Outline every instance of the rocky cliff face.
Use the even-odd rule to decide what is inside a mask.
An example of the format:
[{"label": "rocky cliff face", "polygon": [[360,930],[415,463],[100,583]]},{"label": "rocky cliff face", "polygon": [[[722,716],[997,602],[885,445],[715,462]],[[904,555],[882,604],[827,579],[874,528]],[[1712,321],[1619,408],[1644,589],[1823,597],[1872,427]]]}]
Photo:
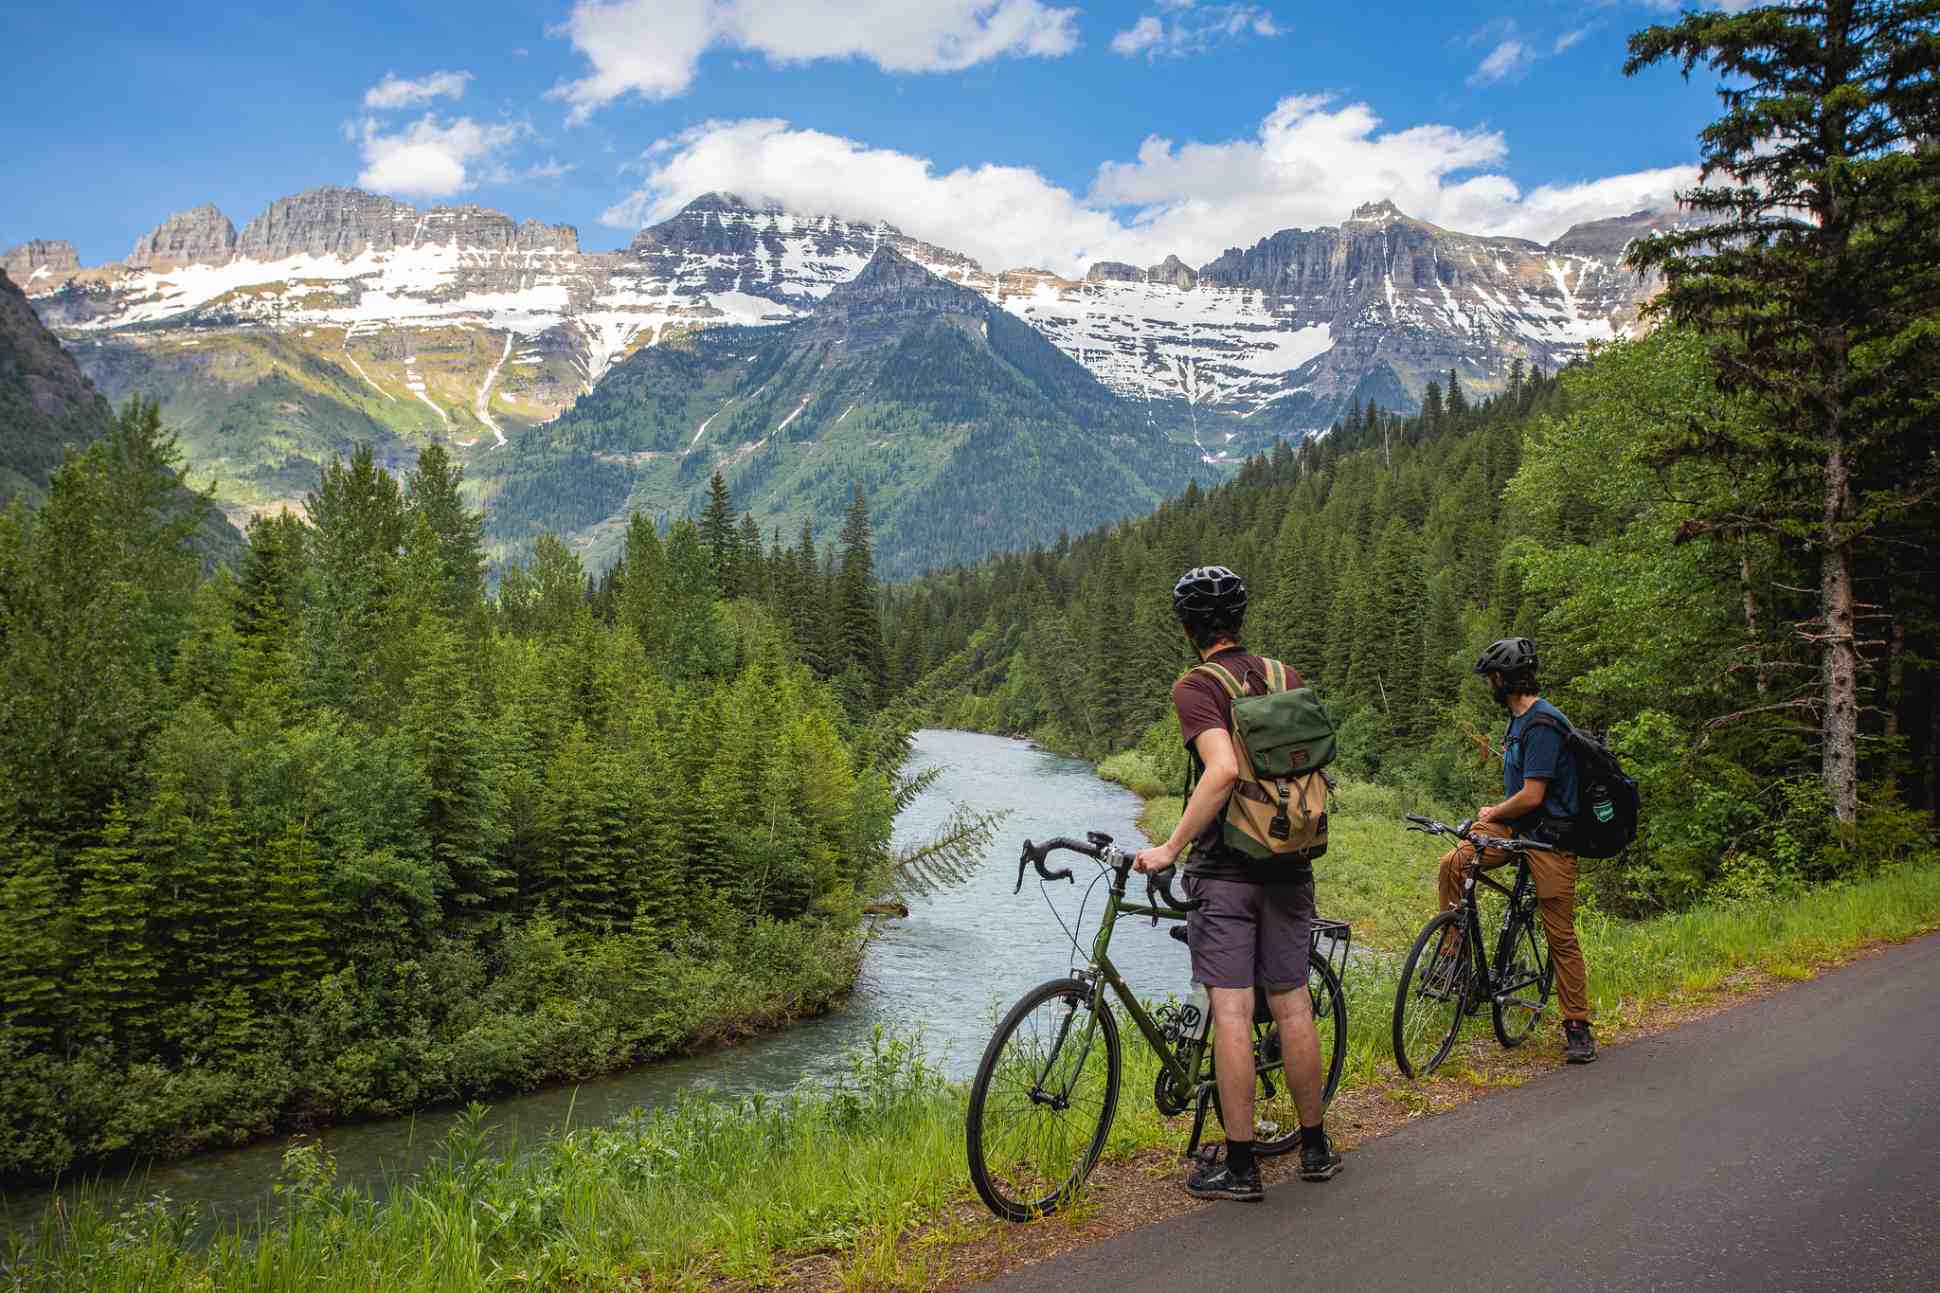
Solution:
[{"label": "rocky cliff face", "polygon": [[842,342],[853,349],[886,344],[899,339],[908,320],[945,318],[984,322],[993,306],[980,294],[942,279],[885,243],[857,275],[832,287],[813,312],[811,332],[819,339]]},{"label": "rocky cliff face", "polygon": [[238,235],[232,223],[212,204],[204,204],[188,211],[172,215],[154,230],[137,240],[125,264],[131,268],[163,269],[192,264],[224,265],[235,257]]},{"label": "rocky cliff face", "polygon": [[33,240],[0,252],[0,270],[17,285],[33,286],[37,280],[59,277],[64,278],[80,269],[75,249],[66,240]]}]

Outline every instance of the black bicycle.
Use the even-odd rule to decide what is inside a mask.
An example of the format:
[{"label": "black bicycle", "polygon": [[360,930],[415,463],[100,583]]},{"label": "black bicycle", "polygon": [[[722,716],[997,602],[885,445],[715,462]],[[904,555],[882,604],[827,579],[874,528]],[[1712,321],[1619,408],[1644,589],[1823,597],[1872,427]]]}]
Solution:
[{"label": "black bicycle", "polygon": [[[1478,851],[1515,854],[1517,870],[1513,884],[1506,887],[1473,865],[1467,868],[1460,902],[1431,919],[1416,938],[1402,971],[1393,1014],[1393,1048],[1401,1073],[1412,1078],[1432,1072],[1451,1052],[1464,1019],[1489,1003],[1496,1037],[1503,1047],[1516,1047],[1530,1035],[1547,1003],[1553,981],[1553,968],[1525,853],[1546,847],[1534,841],[1475,833],[1470,822],[1454,827],[1410,813],[1411,830],[1465,841]],[[1486,949],[1477,884],[1500,893],[1507,902],[1494,941],[1493,965]]]},{"label": "black bicycle", "polygon": [[[1073,880],[1069,868],[1049,870],[1044,862],[1055,849],[1078,853],[1099,863],[1109,891],[1089,959],[1070,974],[1034,987],[1004,1016],[987,1046],[972,1084],[966,1123],[966,1146],[971,1179],[980,1197],[997,1217],[1020,1222],[1053,1213],[1079,1191],[1104,1147],[1116,1109],[1124,1064],[1118,1025],[1107,998],[1109,992],[1156,1053],[1159,1065],[1152,1098],[1163,1115],[1195,1113],[1186,1155],[1198,1152],[1208,1113],[1220,1118],[1209,1023],[1191,1003],[1161,1005],[1148,1012],[1112,962],[1107,952],[1120,915],[1183,922],[1198,901],[1177,899],[1170,887],[1173,868],[1146,876],[1147,900],[1142,905],[1125,900],[1135,854],[1113,847],[1110,836],[1093,832],[1083,842],[1062,838],[1022,846],[1018,884],[1033,864],[1041,881]],[[1347,1012],[1340,976],[1346,969],[1352,932],[1341,922],[1315,919],[1310,945],[1308,991],[1324,1072],[1323,1108],[1338,1088],[1346,1054]],[[1255,1073],[1255,1153],[1285,1154],[1299,1143],[1299,1115],[1286,1079],[1278,1029],[1257,992],[1252,1044]],[[1170,933],[1183,941],[1184,928],[1176,923]]]}]

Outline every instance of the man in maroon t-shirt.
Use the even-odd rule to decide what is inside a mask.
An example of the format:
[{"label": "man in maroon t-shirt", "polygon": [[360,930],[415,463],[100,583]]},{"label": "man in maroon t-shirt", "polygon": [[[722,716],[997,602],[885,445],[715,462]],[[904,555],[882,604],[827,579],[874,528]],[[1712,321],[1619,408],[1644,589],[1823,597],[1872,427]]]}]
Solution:
[{"label": "man in maroon t-shirt", "polygon": [[[1186,891],[1202,903],[1187,919],[1194,981],[1207,986],[1214,1020],[1214,1053],[1221,1108],[1228,1132],[1225,1158],[1192,1171],[1186,1187],[1195,1196],[1257,1201],[1263,1194],[1253,1148],[1255,1085],[1252,1037],[1256,983],[1263,986],[1280,1035],[1285,1076],[1301,1118],[1300,1176],[1305,1180],[1324,1181],[1341,1171],[1342,1157],[1331,1147],[1322,1124],[1322,1081],[1319,1048],[1307,986],[1310,939],[1315,907],[1312,869],[1283,862],[1255,863],[1225,847],[1219,820],[1239,771],[1231,736],[1232,701],[1226,690],[1202,672],[1188,672],[1171,691],[1186,747],[1202,772],[1168,841],[1137,855],[1140,872],[1164,870],[1191,844]],[[1258,695],[1267,690],[1263,661],[1240,646],[1239,633],[1247,601],[1243,580],[1222,566],[1192,568],[1178,581],[1173,593],[1174,611],[1202,661],[1217,660]],[[1290,669],[1291,685],[1302,685]]]}]

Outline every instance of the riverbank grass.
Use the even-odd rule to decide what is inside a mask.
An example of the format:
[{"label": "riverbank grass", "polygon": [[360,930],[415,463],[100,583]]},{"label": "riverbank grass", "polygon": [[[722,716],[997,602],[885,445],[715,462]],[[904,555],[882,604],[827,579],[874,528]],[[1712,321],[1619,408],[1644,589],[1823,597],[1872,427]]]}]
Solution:
[{"label": "riverbank grass", "polygon": [[[452,1133],[439,1160],[381,1200],[334,1183],[329,1159],[312,1145],[291,1151],[276,1211],[250,1233],[231,1226],[198,1248],[195,1219],[161,1201],[124,1209],[97,1196],[48,1212],[37,1231],[0,1248],[0,1289],[172,1291],[490,1290],[511,1287],[696,1288],[724,1282],[758,1286],[786,1282],[804,1261],[837,1285],[922,1288],[948,1266],[953,1244],[970,1242],[959,1210],[969,1195],[963,1149],[964,1088],[939,1076],[914,1040],[879,1035],[832,1091],[734,1103],[695,1098],[603,1128],[573,1130],[522,1148],[495,1142],[480,1108]],[[1632,924],[1589,915],[1581,928],[1598,1015],[1613,1022],[1643,1020],[1661,1003],[1718,988],[1748,969],[1799,978],[1862,947],[1940,928],[1940,869],[1927,862],[1812,891],[1806,899],[1745,901]],[[1418,1091],[1395,1078],[1386,1040],[1399,954],[1390,946],[1356,959],[1350,970],[1350,1059],[1343,1090],[1383,1088],[1403,1103]],[[1134,1031],[1127,1029],[1125,1082],[1106,1156],[1115,1163],[1184,1144],[1186,1120],[1160,1118],[1148,1099],[1157,1062]],[[1431,890],[1414,869],[1416,916]]]}]

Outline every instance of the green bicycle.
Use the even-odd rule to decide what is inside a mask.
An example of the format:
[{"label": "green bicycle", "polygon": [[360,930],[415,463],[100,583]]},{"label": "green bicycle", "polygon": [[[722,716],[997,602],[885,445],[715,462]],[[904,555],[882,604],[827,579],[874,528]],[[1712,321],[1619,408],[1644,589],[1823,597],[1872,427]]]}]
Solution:
[{"label": "green bicycle", "polygon": [[[1057,849],[1072,851],[1097,861],[1109,879],[1108,896],[1088,961],[1067,977],[1048,980],[1024,995],[1004,1016],[982,1056],[970,1093],[965,1137],[971,1177],[979,1195],[997,1217],[1019,1222],[1050,1214],[1070,1201],[1085,1182],[1103,1149],[1117,1106],[1124,1063],[1119,1028],[1105,992],[1108,986],[1161,1062],[1152,1098],[1167,1117],[1195,1110],[1187,1156],[1197,1153],[1209,1109],[1218,1112],[1210,1027],[1191,1003],[1144,1008],[1107,956],[1117,919],[1123,914],[1181,923],[1197,902],[1179,902],[1170,889],[1172,869],[1147,877],[1147,902],[1125,902],[1134,854],[1113,847],[1110,835],[1092,832],[1081,842],[1059,837],[1037,846],[1026,840],[1019,863],[1018,890],[1031,864],[1043,881],[1073,880],[1070,869],[1048,870],[1044,860]],[[1347,1054],[1347,1013],[1341,982],[1351,941],[1350,928],[1341,922],[1316,919],[1310,951],[1310,999],[1325,1067],[1323,1102],[1332,1102]],[[1260,992],[1255,1014],[1253,1048],[1256,1079],[1255,1153],[1283,1154],[1299,1144],[1299,1119],[1284,1077],[1279,1038]],[[1170,935],[1184,942],[1184,927],[1175,924]]]}]

